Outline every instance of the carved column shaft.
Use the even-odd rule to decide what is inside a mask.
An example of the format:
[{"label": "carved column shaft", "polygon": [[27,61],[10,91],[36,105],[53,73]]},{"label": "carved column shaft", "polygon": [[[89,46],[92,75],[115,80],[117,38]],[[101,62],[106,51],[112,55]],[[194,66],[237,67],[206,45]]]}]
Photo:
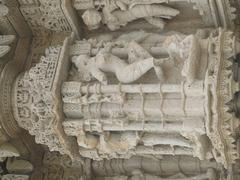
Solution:
[{"label": "carved column shaft", "polygon": [[205,172],[210,168],[218,170],[221,168],[218,164],[214,162],[204,161],[200,161],[196,158],[184,156],[165,156],[163,159],[159,160],[149,158],[133,157],[130,159],[125,160],[117,159],[101,161],[93,161],[92,164],[93,171],[97,176],[101,176],[124,175],[130,175],[133,171],[137,169],[141,170],[146,173],[157,175],[166,176],[174,175],[179,173],[183,173],[187,175],[194,175]]},{"label": "carved column shaft", "polygon": [[[146,118],[149,117],[154,118],[158,118],[163,116],[184,117],[190,116],[199,117],[204,117],[204,101],[203,82],[199,81],[194,84],[190,87],[184,84],[183,85],[173,84],[165,84],[161,85],[157,84],[139,85],[105,85],[107,86],[97,84],[92,86],[81,86],[81,83],[77,83],[69,82],[64,83],[62,89],[62,93],[65,98],[62,100],[65,102],[64,107],[64,112],[68,118],[79,118],[83,116],[88,116],[111,117],[111,113],[116,114],[125,114],[130,117],[134,114],[142,114],[142,118]],[[118,103],[97,102],[87,105],[82,104],[81,102],[76,100],[77,97],[81,98],[80,97],[85,94],[87,95],[96,94],[125,94],[126,99],[124,100],[124,104]],[[73,101],[75,96],[75,102],[71,102],[71,98]],[[111,109],[111,112],[108,110]]]},{"label": "carved column shaft", "polygon": [[130,84],[132,85],[127,84],[111,85],[113,84],[107,85],[95,84],[85,85],[81,85],[81,83],[75,82],[64,82],[62,86],[62,94],[65,95],[79,95],[89,93],[101,93],[105,94],[110,93],[127,93],[131,94],[143,92],[144,93],[161,93],[159,92],[166,93],[180,93],[184,91],[188,97],[200,97],[204,95],[203,87],[204,83],[203,81],[196,81],[190,86],[186,84],[183,85],[179,84],[141,84],[143,85],[137,84]]},{"label": "carved column shaft", "polygon": [[78,135],[82,131],[91,132],[98,131],[102,132],[103,131],[119,132],[124,131],[142,131],[146,132],[167,133],[174,133],[189,132],[187,133],[193,132],[197,132],[201,134],[205,132],[204,128],[204,124],[202,119],[189,119],[188,121],[180,122],[170,122],[172,123],[164,122],[148,122],[144,123],[144,121],[140,122],[137,122],[133,121],[127,122],[127,120],[122,119],[108,119],[104,120],[104,119],[100,120],[96,119],[85,119],[87,120],[75,119],[71,120],[69,119],[65,119],[67,120],[63,122],[64,128],[66,133],[72,136]]},{"label": "carved column shaft", "polygon": [[[202,117],[204,116],[203,100],[196,99],[192,99],[186,100],[184,108],[181,106],[182,102],[181,97],[177,99],[174,98],[165,100],[161,108],[160,103],[160,99],[157,98],[153,100],[149,99],[145,99],[144,107],[141,106],[141,99],[127,100],[122,108],[122,105],[109,103],[105,103],[86,105],[75,104],[74,110],[72,107],[72,104],[67,104],[69,103],[64,104],[64,110],[67,117],[72,118],[81,118],[82,116],[86,117],[112,117],[112,114],[115,114],[118,118],[125,114],[131,117],[131,115],[136,117],[145,118],[145,116],[153,118],[161,117],[163,111],[165,116],[180,117],[184,117],[186,114],[187,116]],[[110,107],[111,113],[109,110]]]}]

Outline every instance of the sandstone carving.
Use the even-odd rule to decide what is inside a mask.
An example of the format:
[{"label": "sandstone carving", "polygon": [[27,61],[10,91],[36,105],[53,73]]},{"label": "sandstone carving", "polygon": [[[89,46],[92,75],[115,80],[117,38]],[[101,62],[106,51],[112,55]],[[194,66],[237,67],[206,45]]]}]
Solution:
[{"label": "sandstone carving", "polygon": [[163,73],[160,65],[167,61],[166,59],[158,59],[160,60],[155,59],[145,50],[135,42],[130,42],[127,48],[129,49],[128,56],[129,57],[128,62],[132,62],[131,64],[127,64],[125,61],[112,54],[108,52],[104,52],[104,50],[98,52],[96,56],[92,58],[86,55],[81,55],[71,61],[77,66],[79,72],[89,74],[88,76],[93,77],[99,81],[103,84],[107,84],[107,78],[104,72],[110,72],[115,74],[120,83],[129,83],[133,82],[137,80],[148,71],[152,68],[154,68],[156,73],[159,78],[163,80]]},{"label": "sandstone carving", "polygon": [[181,71],[182,76],[186,77],[186,79],[188,83],[192,83],[196,77],[196,73],[199,61],[200,61],[201,55],[201,50],[200,45],[197,38],[193,35],[187,36],[182,36],[174,35],[169,37],[165,40],[164,45],[166,48],[169,54],[169,56],[177,61],[180,61],[178,60],[184,61],[182,72]]},{"label": "sandstone carving", "polygon": [[53,84],[55,80],[55,74],[58,67],[58,57],[61,52],[61,47],[51,47],[46,50],[46,56],[41,56],[41,62],[24,74],[21,75],[16,83],[16,88],[18,89],[15,94],[15,98],[18,99],[19,104],[17,104],[15,114],[18,120],[19,126],[29,130],[30,134],[35,136],[36,142],[44,144],[47,143],[51,148],[51,152],[56,150],[61,152],[65,151],[67,147],[61,142],[63,137],[59,138],[57,134],[62,134],[61,136],[64,136],[59,130],[52,127],[53,123],[57,126],[56,122],[60,118],[55,111],[56,106],[54,103],[54,90]]},{"label": "sandstone carving", "polygon": [[240,85],[240,16],[238,12],[240,4],[233,0],[83,0],[0,0],[0,179],[7,180],[210,180],[239,180],[240,156]]},{"label": "sandstone carving", "polygon": [[[101,24],[106,24],[111,31],[117,30],[121,27],[126,26],[128,23],[141,18],[145,19],[148,23],[153,25],[159,28],[163,29],[165,25],[164,19],[171,19],[180,13],[179,11],[173,8],[168,7],[160,4],[165,1],[147,1],[141,2],[134,1],[136,2],[114,0],[114,1],[105,0],[103,1],[95,1],[93,2],[95,6],[100,7],[100,9],[95,8],[93,9],[87,9],[82,16],[84,22],[90,30],[98,29]],[[101,10],[101,12],[98,11]]]},{"label": "sandstone carving", "polygon": [[[144,49],[144,40],[138,40],[142,47],[137,43],[133,41],[120,41],[124,37],[120,37],[115,40],[111,38],[107,45],[99,39],[94,43],[93,39],[83,42],[75,47],[73,54],[79,54],[79,56],[73,57],[72,61],[78,69],[77,75],[79,72],[83,78],[75,78],[75,81],[65,82],[62,87],[62,91],[64,106],[64,112],[67,118],[63,123],[64,129],[67,135],[77,137],[80,154],[85,157],[92,158],[96,160],[118,158],[128,158],[134,155],[167,155],[171,154],[182,155],[190,155],[195,156],[201,159],[206,159],[215,154],[211,155],[211,138],[207,137],[208,133],[204,130],[205,126],[203,122],[205,118],[205,112],[204,107],[206,95],[204,91],[205,81],[205,74],[200,78],[199,63],[206,56],[203,54],[212,54],[208,50],[206,44],[211,43],[209,39],[200,39],[195,35],[191,35],[187,36],[180,33],[175,34],[163,37],[161,41],[161,45],[168,57],[163,60],[156,59],[154,63],[159,62],[161,71],[167,66],[170,72],[172,68],[174,73],[167,75],[161,73],[161,78],[166,77],[163,81],[157,79],[150,84],[138,84],[134,84],[137,79],[129,80],[132,77],[131,72],[136,73],[136,70],[130,69],[129,73],[123,73],[119,62],[125,60],[132,63],[126,67],[133,66],[135,62],[141,62],[142,57],[150,57],[153,55],[148,50]],[[227,37],[221,43],[226,43],[226,47],[235,47],[228,43],[232,37],[229,32],[219,30],[218,35],[214,38],[219,40],[222,36]],[[119,59],[120,56],[114,48],[121,48],[125,47],[129,51],[124,59]],[[91,49],[87,51],[76,51],[82,43],[84,45],[90,42],[90,48],[99,47],[95,50]],[[140,32],[127,35],[125,39],[133,38],[137,40],[140,34],[145,35],[145,41],[149,34]],[[108,75],[109,80],[117,75],[117,80],[106,83],[107,79],[106,72],[113,72],[114,76]],[[166,94],[179,93],[179,99],[169,97],[165,100]],[[231,57],[234,49],[230,48],[226,51],[226,56]],[[127,74],[126,79],[122,79],[117,73],[118,69],[123,75]],[[174,117],[182,117],[179,125]],[[183,76],[177,81],[171,76]],[[105,52],[111,53],[103,57],[102,57]],[[192,99],[199,99],[195,104]],[[112,70],[114,63],[118,65]],[[203,108],[199,108],[200,101]],[[150,94],[155,98],[152,101]],[[235,159],[235,157],[229,154],[231,158]],[[120,83],[132,83],[130,85]],[[199,89],[203,90],[195,93]],[[172,102],[170,106],[167,102]],[[218,145],[222,141],[219,139]],[[146,74],[147,77],[152,75]],[[91,78],[92,75],[95,79]]]}]

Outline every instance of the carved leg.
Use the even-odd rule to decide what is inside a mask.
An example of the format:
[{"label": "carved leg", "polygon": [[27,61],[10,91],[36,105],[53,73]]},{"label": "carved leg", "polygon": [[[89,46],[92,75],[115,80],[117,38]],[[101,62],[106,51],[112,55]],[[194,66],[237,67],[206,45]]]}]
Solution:
[{"label": "carved leg", "polygon": [[155,17],[157,18],[153,17],[148,17],[144,19],[148,22],[148,23],[153,25],[161,29],[164,29],[165,25],[166,24],[162,18]]},{"label": "carved leg", "polygon": [[164,81],[165,78],[164,75],[163,71],[161,66],[165,63],[168,62],[170,62],[171,59],[169,58],[162,58],[160,59],[154,59],[154,68],[157,76],[160,80]]},{"label": "carved leg", "polygon": [[125,67],[118,70],[117,69],[116,75],[119,81],[123,82],[124,83],[130,83],[138,79],[148,71],[152,68],[154,67],[154,66],[153,62],[154,58],[149,58],[144,60],[135,62]]}]

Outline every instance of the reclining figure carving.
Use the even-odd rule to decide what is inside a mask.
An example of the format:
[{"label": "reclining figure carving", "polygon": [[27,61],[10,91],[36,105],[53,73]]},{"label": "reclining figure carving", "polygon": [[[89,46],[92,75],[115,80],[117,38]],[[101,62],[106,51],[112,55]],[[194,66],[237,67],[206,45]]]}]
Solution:
[{"label": "reclining figure carving", "polygon": [[164,19],[171,19],[180,13],[179,11],[173,8],[168,7],[164,5],[159,5],[166,1],[162,0],[142,1],[134,1],[112,0],[104,0],[95,2],[95,7],[97,4],[98,8],[87,9],[82,16],[84,22],[90,30],[97,29],[99,28],[101,23],[106,24],[111,31],[116,30],[123,26],[126,26],[128,23],[141,18],[145,19],[149,23],[159,28],[163,29],[165,25]]},{"label": "reclining figure carving", "polygon": [[162,71],[161,64],[169,60],[168,58],[158,59],[153,58],[147,51],[135,42],[128,43],[128,57],[129,57],[128,61],[133,63],[128,64],[123,60],[109,52],[104,49],[99,51],[95,57],[91,57],[88,55],[81,55],[72,59],[72,61],[78,69],[79,73],[83,73],[83,81],[90,81],[92,76],[103,84],[107,84],[107,77],[105,73],[106,72],[114,73],[119,81],[119,82],[124,83],[129,83],[133,82],[137,80],[148,71],[152,68],[154,68],[157,75],[159,79],[164,80],[163,72]]}]

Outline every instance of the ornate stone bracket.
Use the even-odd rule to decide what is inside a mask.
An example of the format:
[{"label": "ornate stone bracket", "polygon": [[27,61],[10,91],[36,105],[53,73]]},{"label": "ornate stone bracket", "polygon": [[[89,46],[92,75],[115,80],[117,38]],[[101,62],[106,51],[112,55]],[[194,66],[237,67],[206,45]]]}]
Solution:
[{"label": "ornate stone bracket", "polygon": [[67,154],[73,158],[74,150],[72,149],[71,140],[65,134],[62,129],[61,124],[63,116],[61,112],[61,102],[59,96],[59,91],[61,82],[67,74],[63,73],[68,67],[65,60],[67,52],[67,45],[71,39],[67,39],[65,42],[63,47],[51,47],[46,50],[46,56],[42,57],[40,63],[38,64],[27,72],[19,75],[15,83],[15,87],[13,100],[14,108],[14,114],[15,118],[19,125],[21,127],[29,131],[30,134],[35,136],[36,142],[42,144],[47,145],[51,151],[58,151],[63,154]]}]

